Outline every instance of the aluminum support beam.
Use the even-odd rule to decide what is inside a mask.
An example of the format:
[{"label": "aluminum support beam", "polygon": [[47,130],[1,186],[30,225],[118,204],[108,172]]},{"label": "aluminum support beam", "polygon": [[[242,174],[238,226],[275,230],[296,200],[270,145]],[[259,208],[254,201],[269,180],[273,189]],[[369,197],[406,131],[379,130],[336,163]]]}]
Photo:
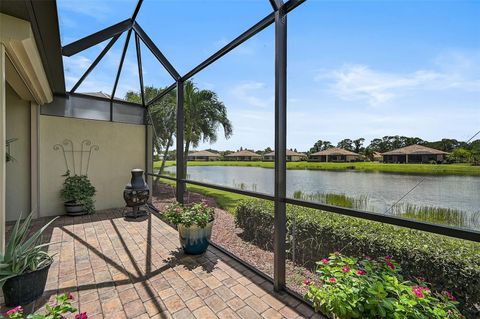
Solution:
[{"label": "aluminum support beam", "polygon": [[274,202],[275,211],[274,220],[274,287],[277,292],[285,288],[286,264],[286,205],[285,201],[286,195],[286,147],[287,125],[287,17],[285,11],[281,9],[275,12],[275,179]]},{"label": "aluminum support beam", "polygon": [[184,92],[184,82],[180,81],[177,81],[177,97],[176,132],[176,179],[176,198],[177,202],[181,203],[185,202],[184,201],[185,184],[183,180],[185,179],[184,158]]},{"label": "aluminum support beam", "polygon": [[116,91],[121,73],[123,66],[124,61],[128,47],[132,30],[133,29],[130,29],[127,34],[121,57],[114,84],[111,96],[110,118],[112,122],[113,120],[113,102]]},{"label": "aluminum support beam", "polygon": [[132,27],[132,20],[128,19],[121,22],[97,32],[74,42],[67,45],[62,48],[62,54],[65,56],[71,56],[91,47],[106,40],[124,32]]},{"label": "aluminum support beam", "polygon": [[169,72],[173,79],[177,81],[180,79],[180,75],[151,39],[140,26],[138,23],[134,22],[133,24],[133,28],[140,37],[144,43],[154,55],[157,59],[165,68]]},{"label": "aluminum support beam", "polygon": [[111,40],[98,56],[83,75],[82,76],[70,91],[70,93],[74,93],[85,79],[97,65],[118,39],[121,35],[121,33],[113,37]]},{"label": "aluminum support beam", "polygon": [[142,62],[141,55],[140,40],[138,34],[135,34],[136,53],[137,57],[137,63],[139,75],[140,89],[142,105],[145,107],[146,106],[145,95],[144,87],[143,74]]}]

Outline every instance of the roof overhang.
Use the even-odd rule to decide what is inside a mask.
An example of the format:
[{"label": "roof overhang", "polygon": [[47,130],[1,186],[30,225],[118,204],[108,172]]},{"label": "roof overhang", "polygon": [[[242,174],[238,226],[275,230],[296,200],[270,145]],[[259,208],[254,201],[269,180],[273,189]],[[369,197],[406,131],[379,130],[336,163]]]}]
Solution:
[{"label": "roof overhang", "polygon": [[[29,24],[29,38],[33,38],[28,44],[24,46],[24,49],[30,48],[35,45],[35,53],[41,62],[44,71],[43,72],[49,85],[50,89],[53,94],[65,94],[65,83],[60,41],[60,34],[59,30],[57,8],[55,0],[2,0],[0,3],[0,13],[5,14],[1,16],[1,33],[7,33],[6,28],[9,28],[9,23],[4,20],[5,15],[22,20]],[[9,58],[12,59],[10,51]]]},{"label": "roof overhang", "polygon": [[[4,45],[9,62],[9,67],[7,70],[6,80],[17,92],[23,98],[32,97],[38,104],[42,105],[53,101],[53,96],[34,37],[31,27],[29,22],[24,20],[0,13],[0,42]],[[30,94],[24,91],[25,86]],[[24,85],[20,85],[22,81]]]}]

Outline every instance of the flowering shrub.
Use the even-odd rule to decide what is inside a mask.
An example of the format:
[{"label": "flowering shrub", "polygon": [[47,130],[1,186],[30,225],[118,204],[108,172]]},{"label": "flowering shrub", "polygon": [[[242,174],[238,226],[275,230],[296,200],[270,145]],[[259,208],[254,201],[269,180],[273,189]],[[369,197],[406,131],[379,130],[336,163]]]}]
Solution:
[{"label": "flowering shrub", "polygon": [[[377,256],[391,255],[402,263],[402,275],[412,277],[421,273],[434,286],[441,290],[455,291],[459,302],[458,308],[469,318],[480,318],[480,243],[473,242],[425,232],[361,219],[287,204],[287,257],[296,264],[311,270],[316,269],[316,262],[333,251],[340,250],[346,255],[362,258],[366,255]],[[242,239],[252,242],[266,250],[273,250],[273,242],[274,208],[272,202],[261,200],[245,200],[237,206],[235,218],[237,227],[242,228]]]},{"label": "flowering shrub", "polygon": [[[71,301],[74,299],[72,293],[66,293],[56,297],[57,302],[53,305],[46,305],[46,314],[31,314],[26,317],[24,315],[22,306],[18,306],[9,310],[5,312],[6,318],[11,319],[61,319],[66,318],[66,314],[74,313],[78,310],[71,305]],[[87,313],[79,313],[75,315],[74,319],[88,319]],[[0,318],[4,318],[2,315]]]},{"label": "flowering shrub", "polygon": [[214,208],[209,207],[207,203],[202,201],[201,203],[197,203],[189,206],[185,206],[181,204],[177,203],[168,206],[166,210],[163,215],[167,221],[175,225],[181,224],[187,227],[194,225],[204,228],[210,221],[213,221],[214,217]]},{"label": "flowering shrub", "polygon": [[389,256],[379,260],[368,257],[360,259],[344,256],[337,252],[317,263],[317,271],[318,277],[313,280],[308,279],[303,283],[309,287],[305,298],[313,303],[316,311],[321,311],[326,315],[332,318],[416,318],[421,319],[464,318],[456,307],[457,302],[452,293],[447,291],[440,293],[431,290],[424,278],[417,277],[410,281],[404,280],[399,273],[401,269],[399,264]]}]

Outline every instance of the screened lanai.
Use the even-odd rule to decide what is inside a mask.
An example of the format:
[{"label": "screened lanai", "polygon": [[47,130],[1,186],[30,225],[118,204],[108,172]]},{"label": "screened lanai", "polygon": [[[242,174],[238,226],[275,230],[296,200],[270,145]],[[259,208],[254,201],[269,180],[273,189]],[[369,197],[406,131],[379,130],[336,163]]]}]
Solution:
[{"label": "screened lanai", "polygon": [[[328,33],[343,29],[337,22],[352,19],[360,25],[359,11],[342,12],[349,4],[321,4],[305,0],[213,1],[108,1],[102,3],[67,1],[45,1],[44,5],[27,0],[22,18],[14,1],[7,1],[1,13],[30,20],[52,96],[48,104],[32,100],[28,106],[36,109],[27,119],[31,132],[29,149],[28,209],[36,211],[35,228],[45,223],[49,216],[61,215],[62,203],[57,198],[62,179],[60,172],[74,168],[76,157],[63,159],[53,147],[71,140],[72,154],[87,140],[100,148],[91,154],[91,178],[97,189],[97,214],[80,217],[60,217],[47,235],[49,241],[62,240],[51,248],[60,258],[49,274],[46,292],[31,310],[41,309],[56,293],[73,291],[80,309],[100,318],[217,318],[299,318],[331,316],[326,309],[304,296],[317,279],[317,265],[343,255],[354,258],[396,259],[395,266],[405,263],[404,278],[425,277],[434,283],[427,289],[455,292],[464,314],[472,318],[478,313],[478,273],[465,265],[478,256],[479,228],[474,205],[478,174],[471,174],[472,182],[448,198],[446,189],[461,182],[457,179],[440,184],[422,171],[410,179],[401,180],[402,173],[386,169],[386,180],[375,179],[365,186],[366,180],[377,177],[380,171],[373,169],[360,179],[354,163],[343,163],[345,167],[317,168],[315,173],[326,171],[326,176],[296,176],[297,168],[287,165],[287,151],[298,151],[286,138],[299,141],[315,131],[327,135],[351,126],[362,132],[377,131],[371,126],[397,122],[387,115],[364,126],[353,119],[378,111],[377,105],[394,99],[401,84],[388,85],[385,92],[376,91],[384,83],[410,83],[439,75],[422,70],[399,79],[358,65],[344,64],[336,70],[326,68],[338,62],[328,52],[329,45],[337,47],[343,60],[358,47],[370,46],[353,36],[338,39]],[[215,208],[215,221],[209,250],[202,256],[188,256],[178,247],[176,230],[165,222],[164,213],[172,203],[191,205],[204,202]],[[135,222],[124,219],[122,192],[133,168],[142,168],[151,191],[148,216]],[[229,112],[205,130],[206,122],[195,121],[194,102],[192,91],[210,95]],[[449,220],[420,218],[406,201],[413,196],[421,209],[438,204],[426,197],[432,193],[446,198]],[[229,165],[228,155],[237,152],[251,152],[257,155],[246,162],[263,162],[252,174],[242,170],[251,164]],[[222,159],[195,165],[187,161],[189,153],[202,148]],[[368,106],[360,112],[342,110],[343,103],[359,99]],[[332,103],[330,118],[309,115],[308,105],[315,110]],[[387,8],[375,15],[372,24],[394,17],[396,8]],[[453,263],[450,270],[429,264],[441,255]],[[335,187],[318,183],[309,194],[294,177],[306,184],[333,180]],[[333,98],[321,90],[328,90],[343,97],[335,109]],[[326,54],[321,54],[321,46],[309,51],[311,42],[325,43]],[[374,197],[389,188],[395,190],[389,199]],[[269,151],[243,144],[258,141],[269,147]],[[390,43],[378,50],[387,55],[396,49]],[[16,215],[7,216],[6,239]],[[266,164],[262,157],[274,150],[274,161]],[[227,168],[219,173],[212,170],[218,160]],[[354,176],[348,181],[339,175],[344,169]],[[392,54],[392,62],[407,59]],[[371,162],[362,152],[359,162]],[[309,67],[316,58],[324,64]],[[320,85],[312,89],[305,83],[309,81]],[[414,31],[406,27],[400,38]],[[376,34],[382,41],[392,34]],[[305,91],[309,89],[319,95],[313,98]],[[231,128],[226,115],[236,119]],[[337,86],[323,83],[334,78]],[[362,51],[357,56],[374,59]],[[243,141],[235,140],[235,134],[242,135]],[[453,284],[458,275],[462,284]],[[352,119],[341,118],[352,113]],[[217,29],[220,36],[211,35]]]}]

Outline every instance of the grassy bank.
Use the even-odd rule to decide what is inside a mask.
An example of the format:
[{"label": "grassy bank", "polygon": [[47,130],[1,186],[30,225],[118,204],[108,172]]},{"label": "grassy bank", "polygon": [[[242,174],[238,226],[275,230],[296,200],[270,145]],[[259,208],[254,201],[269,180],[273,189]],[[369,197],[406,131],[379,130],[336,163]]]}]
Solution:
[{"label": "grassy bank", "polygon": [[[436,165],[432,164],[389,164],[370,162],[342,163],[299,162],[291,162],[287,163],[287,169],[331,170],[335,171],[350,170],[373,172],[401,173],[420,174],[445,175],[461,175],[480,176],[480,166],[474,166],[467,164],[440,164]],[[274,168],[274,162],[269,162],[255,161],[251,162],[233,161],[215,161],[207,162],[197,161],[195,162],[188,162],[188,166],[242,166],[251,167]],[[175,165],[175,161],[167,161],[166,165],[171,166]],[[154,167],[159,168],[162,162],[155,162]]]},{"label": "grassy bank", "polygon": [[[207,196],[213,198],[219,206],[221,208],[231,213],[235,213],[236,208],[242,200],[250,199],[248,196],[222,191],[196,185],[187,184],[187,191],[193,192]],[[169,185],[174,187],[175,182],[170,180],[162,179],[161,178],[161,182]]]}]

